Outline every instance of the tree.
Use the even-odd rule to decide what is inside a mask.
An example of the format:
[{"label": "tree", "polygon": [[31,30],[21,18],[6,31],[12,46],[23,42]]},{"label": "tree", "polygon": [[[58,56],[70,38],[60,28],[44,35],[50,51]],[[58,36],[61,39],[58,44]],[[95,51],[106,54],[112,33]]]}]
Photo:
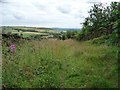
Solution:
[{"label": "tree", "polygon": [[86,17],[84,23],[83,21],[83,25],[82,29],[81,34],[78,34],[82,36],[78,36],[82,39],[83,37],[83,40],[86,36],[87,39],[98,37],[104,35],[112,34],[112,33],[116,31],[117,34],[120,28],[120,2],[111,2],[110,6],[103,6],[103,4],[102,3],[94,4],[88,13],[89,13],[88,17]]}]

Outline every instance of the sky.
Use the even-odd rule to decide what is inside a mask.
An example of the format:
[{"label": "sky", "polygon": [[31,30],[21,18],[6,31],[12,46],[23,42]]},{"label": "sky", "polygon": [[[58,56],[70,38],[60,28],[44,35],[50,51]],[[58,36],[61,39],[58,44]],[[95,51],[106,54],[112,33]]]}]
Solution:
[{"label": "sky", "polygon": [[88,12],[90,9],[93,4],[94,6],[94,3],[98,3],[100,2],[109,4],[112,1],[120,1],[118,0],[0,0],[0,26],[4,25],[11,26],[27,26],[48,27],[53,27],[70,28],[80,28],[83,26],[80,23],[84,22],[84,18],[88,16]]}]

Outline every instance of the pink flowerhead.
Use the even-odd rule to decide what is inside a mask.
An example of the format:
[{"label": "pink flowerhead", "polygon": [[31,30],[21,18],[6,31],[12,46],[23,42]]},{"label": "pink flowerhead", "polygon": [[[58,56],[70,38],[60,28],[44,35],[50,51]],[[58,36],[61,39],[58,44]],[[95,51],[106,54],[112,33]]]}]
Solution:
[{"label": "pink flowerhead", "polygon": [[16,50],[16,46],[13,44],[11,44],[10,47],[11,52],[13,52],[13,54]]}]

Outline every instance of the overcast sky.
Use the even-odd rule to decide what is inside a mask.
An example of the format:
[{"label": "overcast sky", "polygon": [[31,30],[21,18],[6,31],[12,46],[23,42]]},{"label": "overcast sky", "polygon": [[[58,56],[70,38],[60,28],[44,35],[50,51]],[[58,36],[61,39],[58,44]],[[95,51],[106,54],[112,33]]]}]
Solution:
[{"label": "overcast sky", "polygon": [[[114,1],[114,0],[0,0],[0,21],[2,21],[0,24],[1,25],[15,25],[32,26],[49,27],[56,27],[73,28],[81,28],[80,22],[81,24],[84,20],[84,18],[88,16],[88,13],[87,13],[93,4],[96,3],[100,2],[104,3],[108,3],[108,4],[112,1]],[[115,1],[119,1],[120,0],[116,0]]]}]

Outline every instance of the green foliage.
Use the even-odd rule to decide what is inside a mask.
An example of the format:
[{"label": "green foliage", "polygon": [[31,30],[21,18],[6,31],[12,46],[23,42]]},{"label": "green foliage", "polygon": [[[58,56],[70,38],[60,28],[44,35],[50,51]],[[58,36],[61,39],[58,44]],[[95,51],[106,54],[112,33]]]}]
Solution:
[{"label": "green foliage", "polygon": [[32,35],[30,38],[34,40],[41,40],[41,35]]},{"label": "green foliage", "polygon": [[111,2],[110,6],[106,6],[106,7],[101,4],[103,3],[95,4],[94,3],[94,7],[93,5],[91,10],[90,8],[89,15],[86,19],[85,17],[85,20],[83,24],[83,27],[81,32],[82,33],[78,35],[77,39],[80,40],[87,40],[95,38],[106,35],[112,34],[111,37],[111,43],[116,43],[118,46],[119,41],[118,38],[119,40],[118,34],[120,30],[119,31],[120,27],[120,2]]},{"label": "green foliage", "polygon": [[67,39],[71,38],[75,38],[75,36],[77,32],[78,31],[67,31],[66,35]]},{"label": "green foliage", "polygon": [[114,31],[112,34],[105,36],[107,35],[102,36],[98,38],[93,39],[92,42],[94,44],[100,45],[103,44],[114,46],[119,46],[119,42],[120,43],[118,38],[116,37],[116,33]]},{"label": "green foliage", "polygon": [[104,44],[106,40],[106,38],[104,37],[100,37],[102,38],[96,38],[92,40],[92,43],[94,44],[101,45],[99,44]]}]

